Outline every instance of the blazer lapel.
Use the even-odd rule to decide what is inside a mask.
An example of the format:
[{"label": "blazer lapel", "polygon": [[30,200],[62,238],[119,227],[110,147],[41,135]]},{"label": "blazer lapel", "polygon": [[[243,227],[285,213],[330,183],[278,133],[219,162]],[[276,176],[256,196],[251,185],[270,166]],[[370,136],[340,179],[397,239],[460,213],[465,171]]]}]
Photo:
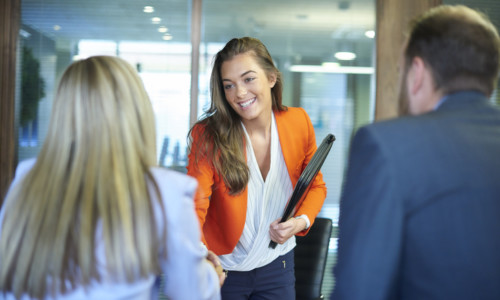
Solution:
[{"label": "blazer lapel", "polygon": [[296,163],[303,161],[304,155],[300,153],[301,148],[299,138],[301,136],[300,127],[296,125],[298,121],[286,116],[287,112],[274,112],[278,133],[280,143],[285,163],[294,188],[296,184],[301,171],[301,165]]}]

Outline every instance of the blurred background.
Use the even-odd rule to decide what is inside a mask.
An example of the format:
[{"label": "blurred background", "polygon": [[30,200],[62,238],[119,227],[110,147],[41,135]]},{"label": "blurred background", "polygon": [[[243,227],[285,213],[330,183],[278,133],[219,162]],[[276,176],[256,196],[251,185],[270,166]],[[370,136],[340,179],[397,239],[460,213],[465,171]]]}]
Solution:
[{"label": "blurred background", "polygon": [[[322,169],[328,189],[328,195],[320,216],[333,219],[335,230],[338,218],[338,205],[350,138],[358,127],[374,121],[375,97],[375,70],[376,0],[256,0],[252,1],[230,0],[107,0],[22,0],[18,56],[16,100],[17,155],[19,161],[37,155],[48,128],[54,90],[63,71],[72,61],[94,55],[112,55],[122,57],[136,67],[151,98],[156,117],[158,163],[166,167],[185,172],[188,129],[209,106],[209,78],[214,54],[233,37],[251,36],[259,39],[265,44],[284,78],[284,105],[303,107],[311,117],[319,144],[328,133],[333,133],[337,139]],[[457,1],[445,0],[444,4],[464,4],[484,11],[499,27],[500,5],[499,0],[479,0]],[[336,249],[336,230],[333,232],[327,269],[334,265]],[[334,284],[331,272],[326,272],[323,287],[323,295],[329,295]]]}]

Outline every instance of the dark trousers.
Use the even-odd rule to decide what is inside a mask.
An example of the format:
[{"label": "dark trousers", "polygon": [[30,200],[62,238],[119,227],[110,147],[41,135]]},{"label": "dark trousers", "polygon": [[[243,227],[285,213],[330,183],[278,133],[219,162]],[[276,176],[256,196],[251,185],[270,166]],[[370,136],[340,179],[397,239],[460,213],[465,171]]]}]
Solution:
[{"label": "dark trousers", "polygon": [[226,279],[222,287],[221,292],[223,300],[280,300],[295,300],[295,287],[294,264],[294,251],[292,250],[286,254],[277,258],[267,265],[250,271],[238,272],[240,271],[229,271]]}]

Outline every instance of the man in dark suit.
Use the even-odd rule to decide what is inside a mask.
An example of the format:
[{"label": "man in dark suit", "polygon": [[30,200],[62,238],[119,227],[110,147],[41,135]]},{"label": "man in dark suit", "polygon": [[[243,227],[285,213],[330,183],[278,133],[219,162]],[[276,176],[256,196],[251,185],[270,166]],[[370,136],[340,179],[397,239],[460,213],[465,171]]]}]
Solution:
[{"label": "man in dark suit", "polygon": [[500,299],[500,111],[488,99],[494,90],[498,76],[500,43],[497,31],[486,17],[464,6],[439,6],[413,20],[402,58],[402,81],[401,105],[410,115],[393,120],[376,123],[360,129],[356,134],[351,145],[348,169],[340,206],[338,261],[335,269],[336,285],[332,296],[333,300],[382,299]]}]

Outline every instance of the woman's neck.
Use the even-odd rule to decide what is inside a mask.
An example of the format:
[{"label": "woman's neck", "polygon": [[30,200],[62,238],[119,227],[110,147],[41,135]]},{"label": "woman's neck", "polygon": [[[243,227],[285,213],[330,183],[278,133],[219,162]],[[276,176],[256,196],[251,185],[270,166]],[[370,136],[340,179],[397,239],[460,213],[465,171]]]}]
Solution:
[{"label": "woman's neck", "polygon": [[272,119],[272,112],[266,117],[256,119],[249,121],[242,120],[242,121],[249,136],[251,137],[256,135],[265,137],[270,136]]}]

